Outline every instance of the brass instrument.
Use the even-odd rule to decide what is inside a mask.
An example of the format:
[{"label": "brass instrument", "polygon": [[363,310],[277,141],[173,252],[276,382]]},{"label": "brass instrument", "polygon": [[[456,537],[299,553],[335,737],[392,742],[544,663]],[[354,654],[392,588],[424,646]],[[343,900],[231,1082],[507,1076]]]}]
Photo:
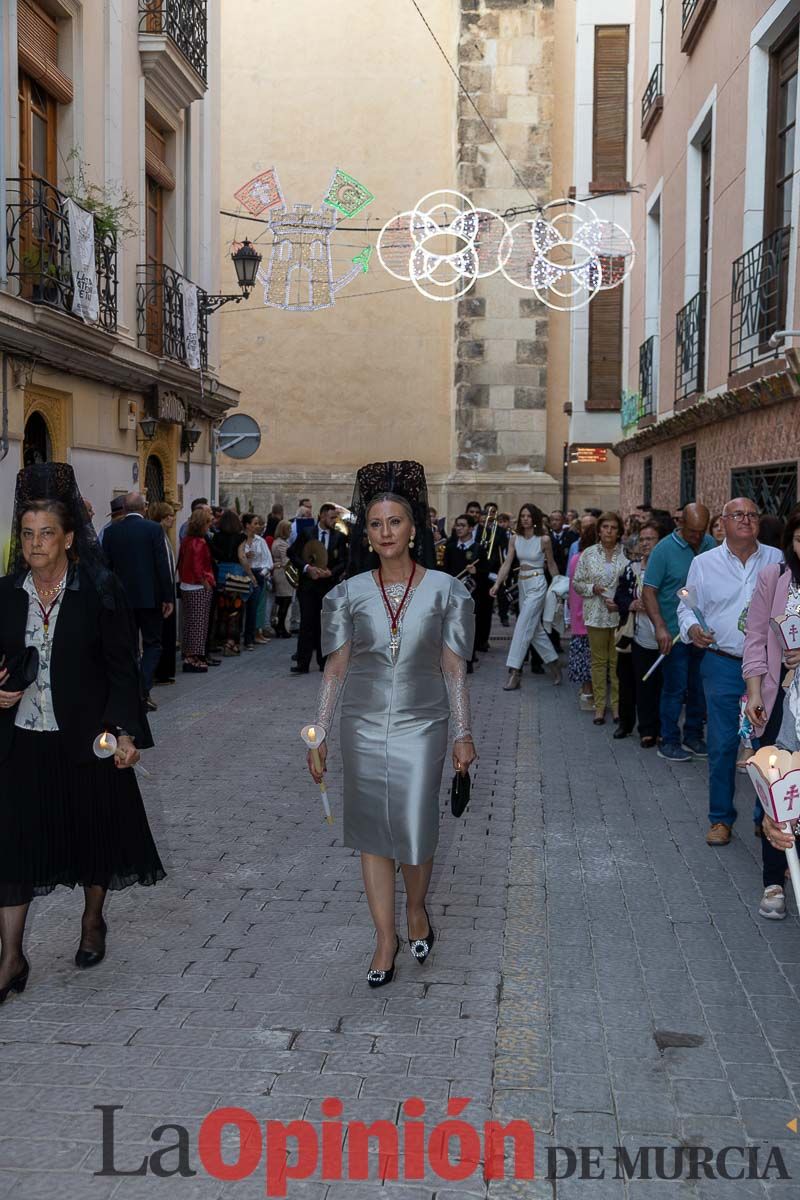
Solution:
[{"label": "brass instrument", "polygon": [[487,557],[490,560],[492,556],[495,542],[498,525],[497,517],[498,513],[497,505],[489,505],[482,531],[480,545],[485,548]]}]

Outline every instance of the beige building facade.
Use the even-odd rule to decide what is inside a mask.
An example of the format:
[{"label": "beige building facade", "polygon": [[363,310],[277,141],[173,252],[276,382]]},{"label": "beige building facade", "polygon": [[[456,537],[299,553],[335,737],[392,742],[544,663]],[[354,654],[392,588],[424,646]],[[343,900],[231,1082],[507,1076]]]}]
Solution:
[{"label": "beige building facade", "polygon": [[798,325],[798,229],[800,142],[795,136],[798,107],[798,34],[800,6],[795,0],[736,0],[734,21],[730,5],[710,0],[661,4],[659,0],[637,0],[634,67],[635,93],[642,103],[634,153],[634,177],[643,185],[634,201],[634,234],[642,249],[631,282],[629,347],[620,457],[623,504],[629,508],[643,500],[667,509],[697,498],[717,512],[731,495],[748,495],[766,512],[785,514],[797,500],[800,435],[797,335],[781,336]]},{"label": "beige building facade", "polygon": [[[238,396],[218,375],[217,318],[203,312],[207,295],[220,293],[218,174],[213,167],[219,157],[219,5],[201,0],[174,7],[152,0],[110,5],[98,0],[7,0],[0,8],[0,77],[2,84],[0,200],[6,220],[6,248],[0,262],[0,551],[7,545],[16,473],[26,463],[47,460],[70,462],[101,526],[112,497],[136,488],[185,508],[196,494],[211,495],[212,427]],[[83,240],[70,223],[70,198],[90,217]],[[183,305],[186,294],[198,297],[197,346]],[[228,261],[224,290],[235,290],[235,275]],[[86,309],[76,312],[75,292],[85,297]]]},{"label": "beige building facade", "polygon": [[[333,170],[343,168],[375,193],[373,202],[351,221],[342,221],[331,237],[337,279],[366,245],[374,246],[383,223],[434,190],[454,189],[492,211],[524,210],[591,185],[592,138],[577,181],[574,137],[593,108],[592,87],[579,86],[588,62],[591,77],[597,20],[590,4],[551,0],[431,0],[423,7],[429,31],[410,5],[365,5],[345,0],[333,11],[321,0],[306,0],[300,16],[295,5],[228,0],[222,12],[222,208],[234,213],[223,226],[228,247],[249,235],[269,261],[272,237],[266,225],[249,219],[233,196],[250,178],[275,167],[288,209],[299,202],[319,208]],[[426,465],[434,505],[452,518],[474,497],[514,512],[527,500],[548,510],[562,501],[565,446],[589,440],[611,445],[606,411],[587,412],[588,346],[573,316],[555,313],[499,275],[477,281],[467,295],[454,303],[435,303],[386,273],[374,254],[368,271],[338,293],[333,306],[314,312],[284,311],[257,303],[221,314],[223,371],[241,392],[241,407],[261,425],[262,445],[254,458],[222,467],[222,489],[230,501],[262,511],[278,500],[293,513],[299,497],[348,503],[356,467],[369,460],[418,458]],[[568,479],[570,505],[616,503],[617,463],[572,466]],[[629,28],[633,0],[604,4],[600,20]],[[622,380],[621,342],[617,386],[607,403],[616,436]],[[624,193],[629,183],[620,174],[600,184]],[[456,69],[480,115],[457,85],[442,50]],[[627,214],[612,200],[599,202],[623,224]],[[580,31],[588,52],[579,63],[574,47]],[[487,122],[513,167],[498,148],[481,117]],[[574,355],[583,355],[583,371],[575,371]],[[241,54],[243,30],[247,31],[248,53]]]}]

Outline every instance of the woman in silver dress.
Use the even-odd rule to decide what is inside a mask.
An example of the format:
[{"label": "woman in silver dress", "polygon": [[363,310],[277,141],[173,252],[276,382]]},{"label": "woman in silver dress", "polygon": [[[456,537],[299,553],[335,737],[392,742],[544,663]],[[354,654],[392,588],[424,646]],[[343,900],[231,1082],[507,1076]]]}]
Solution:
[{"label": "woman in silver dress", "polygon": [[[408,934],[412,956],[422,964],[435,941],[425,905],[438,837],[440,787],[449,738],[449,718],[454,722],[452,754],[454,769],[465,774],[476,757],[471,731],[466,669],[474,639],[473,599],[460,581],[424,565],[432,556],[424,473],[417,463],[374,464],[360,471],[353,505],[357,518],[351,544],[351,576],[325,596],[322,619],[322,647],[326,662],[316,721],[326,734],[320,750],[323,771],[337,700],[342,694],[341,743],[344,774],[344,844],[360,851],[366,893],[378,937],[367,980],[372,988],[391,982],[400,941],[395,928],[395,863],[400,862],[407,895]],[[309,768],[317,783],[321,779],[309,754]]]}]

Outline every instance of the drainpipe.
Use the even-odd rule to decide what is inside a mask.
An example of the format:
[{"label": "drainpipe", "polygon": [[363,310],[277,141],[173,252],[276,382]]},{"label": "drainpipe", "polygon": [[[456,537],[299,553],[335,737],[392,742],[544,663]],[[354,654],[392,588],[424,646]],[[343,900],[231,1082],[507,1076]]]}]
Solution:
[{"label": "drainpipe", "polygon": [[0,463],[6,458],[9,448],[9,440],[8,433],[9,427],[8,404],[8,363],[7,354],[3,352],[2,371],[2,411],[0,419]]}]

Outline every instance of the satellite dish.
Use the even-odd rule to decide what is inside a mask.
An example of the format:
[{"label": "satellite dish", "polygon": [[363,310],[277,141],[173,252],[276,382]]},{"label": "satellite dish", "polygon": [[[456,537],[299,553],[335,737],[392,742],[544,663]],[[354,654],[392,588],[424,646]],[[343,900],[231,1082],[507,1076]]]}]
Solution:
[{"label": "satellite dish", "polygon": [[243,413],[235,413],[224,420],[217,433],[219,451],[230,457],[236,459],[246,459],[252,456],[259,449],[261,442],[261,432],[258,423],[251,417]]}]

